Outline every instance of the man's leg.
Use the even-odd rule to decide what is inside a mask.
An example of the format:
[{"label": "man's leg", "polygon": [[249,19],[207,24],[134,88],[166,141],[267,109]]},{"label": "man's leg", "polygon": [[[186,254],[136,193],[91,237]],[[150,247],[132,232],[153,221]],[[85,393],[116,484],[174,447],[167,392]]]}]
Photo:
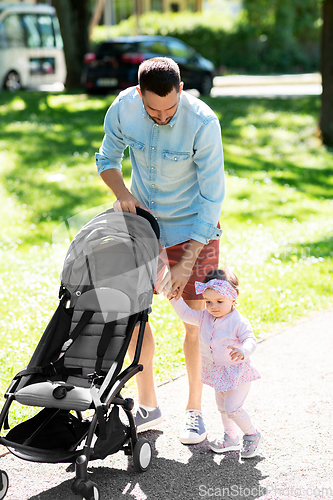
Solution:
[{"label": "man's leg", "polygon": [[[155,349],[155,342],[149,323],[146,324],[141,353],[139,362],[143,365],[144,369],[136,375],[138,394],[138,402],[149,407],[157,407],[157,401],[154,382],[153,367],[153,360]],[[137,326],[134,330],[132,338],[128,350],[131,360],[133,360],[137,342],[139,327]]]},{"label": "man's leg", "polygon": [[[185,424],[179,435],[180,441],[184,444],[196,444],[202,441],[206,438],[206,431],[201,412],[201,401],[203,385],[201,381],[201,360],[199,344],[199,330],[196,326],[184,323],[185,327],[185,331],[184,350],[186,367],[188,379],[189,391],[188,402],[186,408],[186,415]],[[186,303],[193,309],[198,310],[204,309],[204,300],[195,300],[185,299]]]},{"label": "man's leg", "polygon": [[[199,330],[197,326],[184,323],[185,329],[185,337],[183,346],[185,357],[186,368],[187,372],[189,389],[188,402],[185,410],[192,409],[201,410],[201,398],[203,385],[201,381],[201,359],[199,345]],[[195,310],[204,310],[204,300],[185,300],[189,307]]]},{"label": "man's leg", "polygon": [[[136,375],[138,394],[138,409],[135,417],[135,421],[138,432],[146,430],[157,425],[163,421],[162,415],[157,403],[154,381],[153,366],[153,360],[155,349],[155,342],[149,323],[147,323],[145,330],[141,352],[139,362],[143,365],[144,369]],[[131,359],[134,358],[138,335],[139,331],[139,327],[135,327],[129,347],[129,354]]]}]

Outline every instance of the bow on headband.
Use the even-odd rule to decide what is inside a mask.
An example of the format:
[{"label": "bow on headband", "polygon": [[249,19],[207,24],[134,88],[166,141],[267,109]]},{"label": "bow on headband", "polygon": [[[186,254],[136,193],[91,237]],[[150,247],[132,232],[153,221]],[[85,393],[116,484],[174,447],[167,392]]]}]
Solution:
[{"label": "bow on headband", "polygon": [[224,297],[230,300],[237,300],[237,292],[228,281],[223,280],[213,279],[206,283],[195,282],[195,288],[196,294],[202,294],[207,288],[212,289]]}]

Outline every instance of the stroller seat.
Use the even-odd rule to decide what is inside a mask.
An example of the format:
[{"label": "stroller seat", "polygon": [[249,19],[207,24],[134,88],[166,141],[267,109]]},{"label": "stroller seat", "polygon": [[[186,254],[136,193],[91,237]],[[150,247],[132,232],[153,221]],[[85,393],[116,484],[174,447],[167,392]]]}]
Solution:
[{"label": "stroller seat", "polygon": [[[81,411],[89,409],[93,398],[91,392],[91,375],[97,371],[99,363],[101,372],[107,372],[115,361],[124,342],[128,321],[131,311],[131,302],[129,297],[122,291],[105,287],[87,291],[78,297],[73,313],[70,331],[70,340],[66,341],[62,347],[60,357],[63,364],[62,372],[66,375],[62,378],[56,377],[51,380],[35,383],[22,388],[15,393],[15,399],[22,405]],[[86,311],[94,311],[91,318],[74,341],[71,336],[82,320]],[[70,375],[77,370],[78,375]]]}]

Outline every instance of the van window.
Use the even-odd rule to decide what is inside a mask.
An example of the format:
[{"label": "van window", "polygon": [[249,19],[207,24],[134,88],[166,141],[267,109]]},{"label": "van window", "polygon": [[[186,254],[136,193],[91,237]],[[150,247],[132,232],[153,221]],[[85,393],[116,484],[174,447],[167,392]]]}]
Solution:
[{"label": "van window", "polygon": [[55,45],[55,41],[53,27],[52,20],[51,16],[45,15],[41,15],[39,16],[38,17],[38,25],[41,36],[42,46],[45,47],[54,47]]},{"label": "van window", "polygon": [[0,44],[1,48],[9,48],[26,47],[30,48],[49,47],[63,48],[63,44],[58,19],[54,16],[49,15],[27,14],[9,14],[0,25]]},{"label": "van window", "polygon": [[20,16],[17,14],[11,14],[5,18],[3,22],[4,26],[4,33],[7,47],[10,48],[22,47],[25,46],[24,33],[22,28]]},{"label": "van window", "polygon": [[60,49],[64,48],[63,47],[63,42],[61,34],[59,21],[57,17],[56,16],[52,16],[54,32],[55,34],[55,39],[56,47]]},{"label": "van window", "polygon": [[23,24],[25,29],[26,37],[26,43],[27,47],[32,48],[40,47],[41,45],[41,39],[37,24],[37,16],[32,14],[30,14],[22,16],[23,20]]},{"label": "van window", "polygon": [[23,24],[25,28],[26,36],[26,41],[27,47],[31,48],[42,47],[55,47],[55,40],[52,20],[51,16],[44,15],[27,14],[22,16]]}]

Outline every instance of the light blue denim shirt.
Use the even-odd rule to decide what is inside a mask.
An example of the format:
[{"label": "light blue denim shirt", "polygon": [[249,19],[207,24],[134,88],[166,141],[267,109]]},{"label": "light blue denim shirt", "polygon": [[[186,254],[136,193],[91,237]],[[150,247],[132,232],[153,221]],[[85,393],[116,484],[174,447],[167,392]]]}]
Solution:
[{"label": "light blue denim shirt", "polygon": [[161,243],[164,248],[192,239],[206,244],[212,239],[218,239],[223,232],[217,227],[224,195],[224,173],[223,154],[220,125],[217,117],[205,103],[183,91],[175,115],[167,125],[158,125],[149,116],[144,108],[142,100],[134,86],[120,93],[107,112],[104,124],[105,134],[102,145],[96,156],[96,162],[99,174],[105,170],[115,168],[120,170],[124,150],[128,146],[132,165],[131,192],[157,219],[161,230]]}]

